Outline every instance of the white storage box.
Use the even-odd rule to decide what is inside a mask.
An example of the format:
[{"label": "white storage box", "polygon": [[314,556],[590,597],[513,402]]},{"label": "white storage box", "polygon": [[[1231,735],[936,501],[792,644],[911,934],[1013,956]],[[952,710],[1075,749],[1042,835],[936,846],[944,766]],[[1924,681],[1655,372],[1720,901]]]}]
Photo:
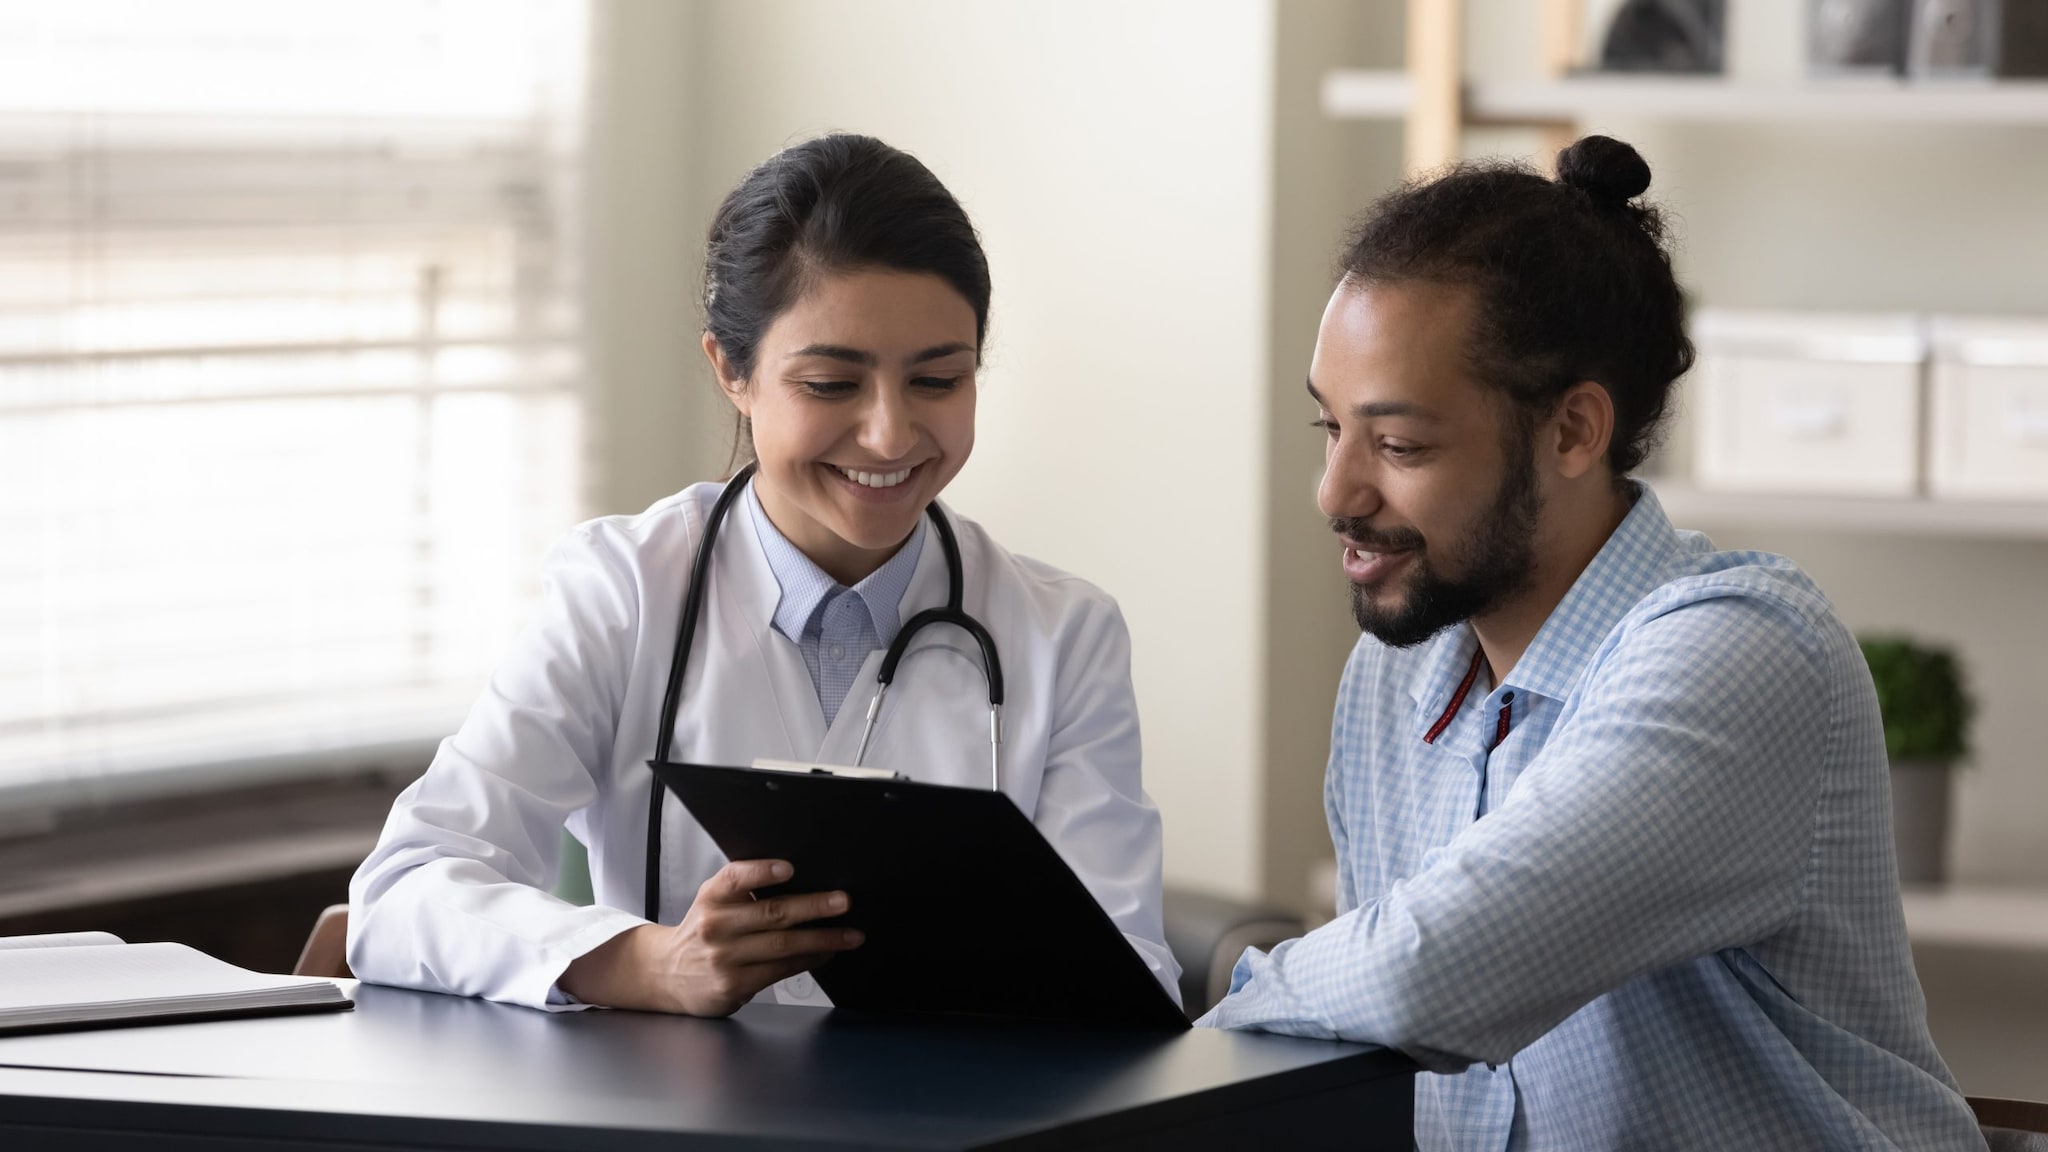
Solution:
[{"label": "white storage box", "polygon": [[2048,499],[2048,319],[1935,317],[1929,327],[1932,358],[1929,481],[1931,493],[1944,497],[2002,499]]},{"label": "white storage box", "polygon": [[1913,315],[1701,310],[1691,326],[1700,357],[1691,382],[1696,436],[1695,481],[1705,489],[1902,496],[1915,495],[1920,487],[1921,380],[1926,344],[1922,323]]}]

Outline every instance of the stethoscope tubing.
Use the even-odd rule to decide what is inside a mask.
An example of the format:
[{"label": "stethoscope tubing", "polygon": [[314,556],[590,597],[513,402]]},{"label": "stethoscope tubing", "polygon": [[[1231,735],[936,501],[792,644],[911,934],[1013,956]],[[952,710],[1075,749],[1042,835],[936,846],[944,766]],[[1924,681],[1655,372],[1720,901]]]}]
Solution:
[{"label": "stethoscope tubing", "polygon": [[[972,636],[981,652],[989,692],[991,761],[991,790],[1000,791],[1001,712],[1004,700],[1004,680],[994,640],[983,625],[963,609],[964,576],[959,547],[950,521],[935,500],[926,510],[940,541],[948,569],[948,595],[945,607],[922,610],[905,623],[885,652],[877,676],[877,687],[866,714],[854,766],[863,762],[886,695],[914,635],[928,626],[948,623]],[[664,695],[656,745],[656,759],[665,758],[673,746],[675,723],[708,580],[713,547],[729,509],[756,472],[756,464],[750,461],[728,481],[709,513],[693,560]],[[657,780],[650,789],[645,878],[645,919],[658,923],[660,896],[660,834],[665,789]]]}]

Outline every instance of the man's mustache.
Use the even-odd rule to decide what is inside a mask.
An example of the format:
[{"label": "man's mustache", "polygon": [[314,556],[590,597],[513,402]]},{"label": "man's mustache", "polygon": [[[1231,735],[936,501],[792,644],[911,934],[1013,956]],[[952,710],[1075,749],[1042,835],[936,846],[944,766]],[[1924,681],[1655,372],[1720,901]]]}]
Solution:
[{"label": "man's mustache", "polygon": [[1328,522],[1334,533],[1372,552],[1395,552],[1421,550],[1424,546],[1424,539],[1419,532],[1411,528],[1387,530],[1375,530],[1366,519],[1331,517]]}]

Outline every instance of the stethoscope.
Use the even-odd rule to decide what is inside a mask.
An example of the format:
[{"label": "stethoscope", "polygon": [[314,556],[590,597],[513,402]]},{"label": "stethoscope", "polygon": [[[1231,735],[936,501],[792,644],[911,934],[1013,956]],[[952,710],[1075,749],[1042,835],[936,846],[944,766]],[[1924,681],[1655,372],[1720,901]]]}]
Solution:
[{"label": "stethoscope", "polygon": [[[1000,790],[1001,709],[1004,697],[1003,676],[994,641],[986,629],[963,609],[963,569],[957,541],[949,520],[934,500],[926,511],[938,535],[948,569],[948,598],[944,607],[923,610],[904,623],[883,656],[853,767],[861,766],[879,718],[883,701],[913,637],[928,625],[950,624],[966,632],[977,642],[982,654],[990,708],[991,790]],[[757,466],[751,461],[732,477],[712,506],[693,560],[664,697],[657,740],[657,758],[665,758],[673,743],[675,721],[708,578],[713,547],[729,508],[753,476]],[[657,780],[651,788],[646,856],[646,920],[658,922],[661,813],[665,789]]]}]

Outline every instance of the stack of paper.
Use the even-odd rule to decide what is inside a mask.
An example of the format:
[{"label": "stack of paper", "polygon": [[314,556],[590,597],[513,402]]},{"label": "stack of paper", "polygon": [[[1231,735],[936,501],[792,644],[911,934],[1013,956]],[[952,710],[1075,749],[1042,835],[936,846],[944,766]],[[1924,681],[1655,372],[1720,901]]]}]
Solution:
[{"label": "stack of paper", "polygon": [[0,938],[0,1033],[96,1025],[170,1017],[217,1016],[348,1008],[353,1005],[337,985],[330,980],[259,974],[226,963],[184,945],[172,943],[126,944],[106,932]]}]

